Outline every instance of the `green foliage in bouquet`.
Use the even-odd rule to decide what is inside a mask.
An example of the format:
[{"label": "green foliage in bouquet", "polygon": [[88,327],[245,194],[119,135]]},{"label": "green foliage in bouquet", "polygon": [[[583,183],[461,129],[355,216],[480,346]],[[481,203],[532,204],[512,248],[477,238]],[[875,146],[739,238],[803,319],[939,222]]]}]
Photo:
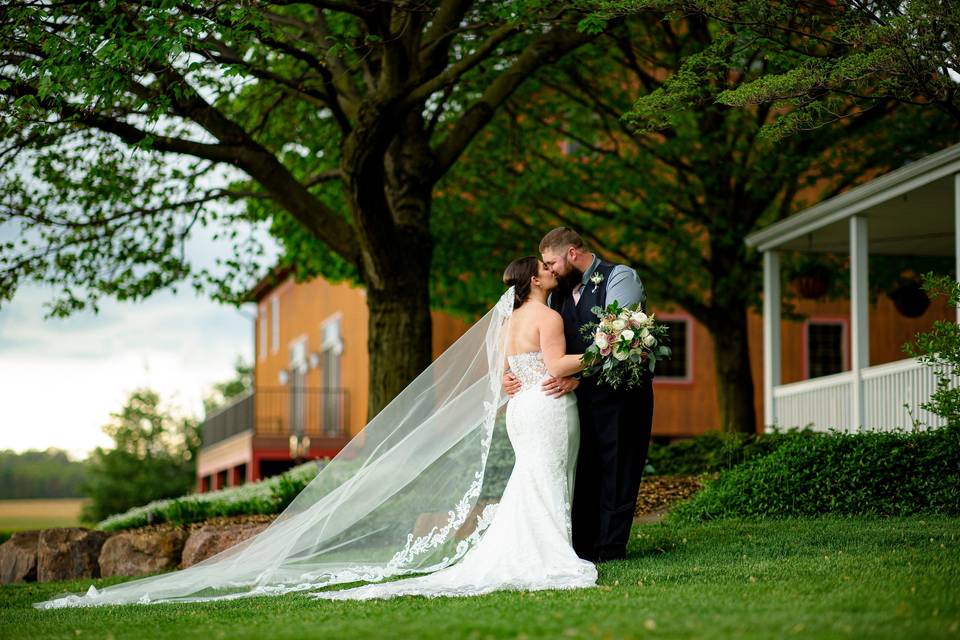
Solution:
[{"label": "green foliage in bouquet", "polygon": [[647,315],[635,304],[622,307],[615,301],[604,308],[597,306],[590,310],[598,318],[598,322],[585,324],[581,329],[581,333],[592,338],[593,342],[586,350],[582,358],[585,365],[584,377],[598,376],[599,381],[616,389],[637,387],[643,384],[645,371],[654,372],[657,360],[671,357],[671,350],[667,343],[669,339],[667,326],[656,321],[654,315]]}]

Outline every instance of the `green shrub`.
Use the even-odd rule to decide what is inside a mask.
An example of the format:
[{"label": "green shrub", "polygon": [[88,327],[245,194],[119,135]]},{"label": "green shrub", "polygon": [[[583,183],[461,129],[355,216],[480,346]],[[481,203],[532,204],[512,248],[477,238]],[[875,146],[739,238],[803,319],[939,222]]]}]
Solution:
[{"label": "green shrub", "polygon": [[661,475],[696,474],[701,473],[723,471],[758,457],[767,455],[791,439],[815,437],[823,435],[809,430],[791,430],[789,431],[776,431],[758,435],[753,434],[710,432],[691,438],[676,441],[666,445],[651,444],[648,456],[648,475]]},{"label": "green shrub", "polygon": [[0,531],[0,545],[8,540],[9,540],[13,533],[12,531]]},{"label": "green shrub", "polygon": [[144,526],[151,524],[169,523],[182,525],[206,520],[210,518],[243,515],[272,514],[281,512],[290,502],[316,475],[319,468],[326,464],[326,460],[309,462],[293,468],[282,474],[257,482],[206,493],[191,494],[176,498],[155,501],[106,518],[97,524],[97,530],[116,531]]},{"label": "green shrub", "polygon": [[834,433],[820,437],[789,438],[771,453],[736,467],[726,472],[687,502],[677,506],[671,516],[684,522],[727,517],[763,517],[835,515],[903,515],[925,513],[960,515],[960,428],[952,426],[933,430],[912,432],[868,432],[853,434]]},{"label": "green shrub", "polygon": [[[908,355],[916,357],[932,371],[937,381],[936,389],[928,400],[921,404],[922,408],[942,418],[949,425],[960,425],[960,387],[954,383],[960,368],[960,326],[952,320],[937,320],[929,332],[916,334],[915,342],[903,345],[903,349]],[[929,296],[946,295],[950,307],[957,308],[960,304],[960,283],[947,276],[938,276],[931,272],[923,275],[923,287]]]}]

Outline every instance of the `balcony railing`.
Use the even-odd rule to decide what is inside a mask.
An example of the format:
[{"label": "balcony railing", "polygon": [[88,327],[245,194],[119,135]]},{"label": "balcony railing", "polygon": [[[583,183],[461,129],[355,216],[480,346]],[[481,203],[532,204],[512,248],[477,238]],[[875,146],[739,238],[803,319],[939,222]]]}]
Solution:
[{"label": "balcony railing", "polygon": [[348,392],[344,389],[336,389],[301,387],[262,387],[237,400],[207,418],[202,425],[203,446],[206,447],[245,431],[252,431],[257,435],[285,435],[294,434],[307,435],[313,438],[341,438],[347,435]]},{"label": "balcony railing", "polygon": [[253,393],[249,392],[206,418],[201,426],[203,447],[226,439],[232,436],[252,428],[254,411],[254,404]]}]

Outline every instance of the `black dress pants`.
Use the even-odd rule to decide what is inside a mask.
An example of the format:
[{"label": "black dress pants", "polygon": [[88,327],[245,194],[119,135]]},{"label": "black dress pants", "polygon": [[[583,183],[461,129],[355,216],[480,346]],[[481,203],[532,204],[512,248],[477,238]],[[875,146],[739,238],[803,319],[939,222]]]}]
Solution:
[{"label": "black dress pants", "polygon": [[580,557],[594,561],[625,557],[640,484],[650,442],[653,410],[652,378],[648,377],[641,387],[627,391],[597,385],[593,380],[584,380],[576,391],[581,430],[572,507],[572,533],[574,549]]}]

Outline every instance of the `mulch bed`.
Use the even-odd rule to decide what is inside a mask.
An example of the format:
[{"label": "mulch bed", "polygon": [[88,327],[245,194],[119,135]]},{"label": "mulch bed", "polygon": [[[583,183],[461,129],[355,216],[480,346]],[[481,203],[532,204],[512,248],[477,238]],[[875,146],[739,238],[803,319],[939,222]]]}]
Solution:
[{"label": "mulch bed", "polygon": [[709,474],[693,475],[649,476],[643,478],[641,484],[635,513],[635,517],[640,518],[663,514],[676,503],[688,499],[703,487],[704,481],[710,478]]}]

